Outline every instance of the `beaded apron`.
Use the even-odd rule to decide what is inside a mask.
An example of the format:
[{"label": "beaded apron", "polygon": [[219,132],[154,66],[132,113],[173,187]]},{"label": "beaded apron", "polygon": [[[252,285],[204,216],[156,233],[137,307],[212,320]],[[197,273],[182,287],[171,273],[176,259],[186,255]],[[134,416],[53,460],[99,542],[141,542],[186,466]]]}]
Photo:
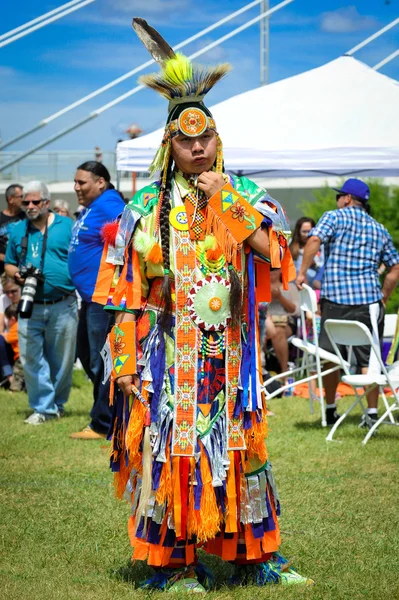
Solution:
[{"label": "beaded apron", "polygon": [[[175,265],[176,320],[175,335],[175,387],[174,414],[172,440],[172,456],[194,456],[197,436],[196,427],[198,359],[200,354],[211,356],[225,351],[226,385],[227,450],[245,450],[242,413],[238,418],[234,417],[241,361],[241,334],[240,327],[232,328],[229,324],[229,301],[230,283],[224,278],[205,269],[196,242],[190,240],[190,232],[172,227]],[[220,336],[217,341],[213,341],[208,332],[219,332]],[[203,271],[204,277],[196,281],[196,267]],[[218,271],[223,271],[225,261],[221,259]]]}]

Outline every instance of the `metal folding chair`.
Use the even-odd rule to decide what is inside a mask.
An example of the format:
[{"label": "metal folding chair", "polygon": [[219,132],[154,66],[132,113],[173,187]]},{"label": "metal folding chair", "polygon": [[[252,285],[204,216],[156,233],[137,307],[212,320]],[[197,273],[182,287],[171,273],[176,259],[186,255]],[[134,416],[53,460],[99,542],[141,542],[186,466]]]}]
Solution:
[{"label": "metal folding chair", "polygon": [[[267,384],[274,380],[293,375],[299,375],[299,379],[295,380],[295,384],[308,383],[309,391],[310,413],[314,414],[313,397],[310,386],[311,380],[317,380],[320,396],[319,396],[322,426],[327,426],[326,417],[322,377],[341,368],[341,362],[335,355],[320,348],[318,344],[317,321],[316,323],[317,309],[317,298],[314,290],[307,285],[305,283],[300,293],[300,326],[302,338],[294,337],[290,339],[291,343],[302,352],[302,357],[300,366],[285,373],[282,373],[267,380]],[[306,312],[312,313],[312,320],[313,342],[308,341],[308,329],[306,319]],[[270,399],[284,391],[293,384],[289,384],[281,387],[270,395],[266,389],[266,398]],[[333,363],[335,366],[328,369],[323,368],[328,363]]]},{"label": "metal folding chair", "polygon": [[[333,441],[333,437],[337,429],[352,410],[359,404],[362,409],[366,422],[370,428],[363,441],[365,445],[381,423],[397,425],[392,413],[399,408],[399,395],[397,390],[399,383],[399,374],[393,371],[389,373],[382,360],[379,346],[374,340],[370,331],[364,324],[357,321],[350,321],[330,319],[324,323],[326,332],[340,361],[344,374],[341,380],[353,387],[356,399],[352,404],[337,421],[332,428],[326,440]],[[349,366],[352,349],[357,346],[370,346],[372,355],[371,366],[366,374],[351,374]],[[370,420],[362,401],[368,392],[377,386],[385,407],[384,415],[374,423]],[[390,387],[394,400],[390,406],[383,388]],[[339,346],[345,346],[349,348],[348,360],[344,360]],[[363,388],[363,394],[358,392],[359,388]]]}]

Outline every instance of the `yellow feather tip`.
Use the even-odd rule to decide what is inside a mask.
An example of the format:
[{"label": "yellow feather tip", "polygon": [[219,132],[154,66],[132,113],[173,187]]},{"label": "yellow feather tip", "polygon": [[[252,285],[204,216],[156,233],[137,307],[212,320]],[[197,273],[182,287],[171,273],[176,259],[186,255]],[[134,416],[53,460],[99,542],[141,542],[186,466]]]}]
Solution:
[{"label": "yellow feather tip", "polygon": [[187,57],[180,53],[177,53],[173,58],[166,60],[163,66],[163,70],[165,75],[166,80],[174,85],[178,85],[192,79],[192,65],[191,61]]},{"label": "yellow feather tip", "polygon": [[202,245],[203,250],[205,251],[211,249],[215,249],[217,245],[217,241],[214,235],[207,235]]}]

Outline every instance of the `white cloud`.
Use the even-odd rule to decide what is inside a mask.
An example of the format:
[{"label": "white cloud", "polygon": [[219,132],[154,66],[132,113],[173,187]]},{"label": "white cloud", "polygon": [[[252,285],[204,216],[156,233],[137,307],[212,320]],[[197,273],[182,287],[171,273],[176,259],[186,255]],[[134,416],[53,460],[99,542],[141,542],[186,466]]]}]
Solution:
[{"label": "white cloud", "polygon": [[378,26],[378,21],[373,17],[360,15],[360,14],[355,6],[347,6],[349,7],[340,8],[335,11],[322,13],[320,25],[321,30],[330,33],[349,33],[357,31],[370,29]]},{"label": "white cloud", "polygon": [[313,16],[307,16],[301,15],[292,11],[280,11],[274,14],[273,14],[270,20],[270,24],[271,26],[275,25],[281,27],[291,27],[289,26],[297,27],[301,27],[311,25],[317,22],[317,18]]}]

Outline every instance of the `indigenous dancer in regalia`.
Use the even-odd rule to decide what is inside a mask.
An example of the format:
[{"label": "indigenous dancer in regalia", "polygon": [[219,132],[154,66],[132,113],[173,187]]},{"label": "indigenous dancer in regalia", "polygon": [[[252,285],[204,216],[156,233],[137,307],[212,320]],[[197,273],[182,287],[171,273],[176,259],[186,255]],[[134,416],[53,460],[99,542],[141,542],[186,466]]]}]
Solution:
[{"label": "indigenous dancer in regalia", "polygon": [[289,228],[282,208],[265,191],[246,178],[224,174],[222,144],[215,121],[203,102],[204,95],[229,71],[229,64],[201,70],[180,54],[175,54],[161,36],[142,19],[134,19],[134,29],[161,67],[161,73],[142,77],[140,81],[169,99],[169,112],[162,143],[150,168],[152,173],[160,169],[161,179],[139,191],[125,209],[119,223],[104,227],[105,244],[95,300],[116,311],[116,323],[109,337],[112,361],[111,390],[113,417],[111,465],[118,497],[128,497],[132,505],[129,526],[134,560],[146,560],[157,572],[144,586],[162,589],[202,591],[213,584],[211,574],[197,561],[197,546],[235,565],[232,583],[310,583],[293,570],[278,552],[280,538],[278,522],[279,500],[265,443],[267,429],[259,341],[257,304],[270,299],[269,268],[281,269],[284,286],[296,276],[286,239]]}]

